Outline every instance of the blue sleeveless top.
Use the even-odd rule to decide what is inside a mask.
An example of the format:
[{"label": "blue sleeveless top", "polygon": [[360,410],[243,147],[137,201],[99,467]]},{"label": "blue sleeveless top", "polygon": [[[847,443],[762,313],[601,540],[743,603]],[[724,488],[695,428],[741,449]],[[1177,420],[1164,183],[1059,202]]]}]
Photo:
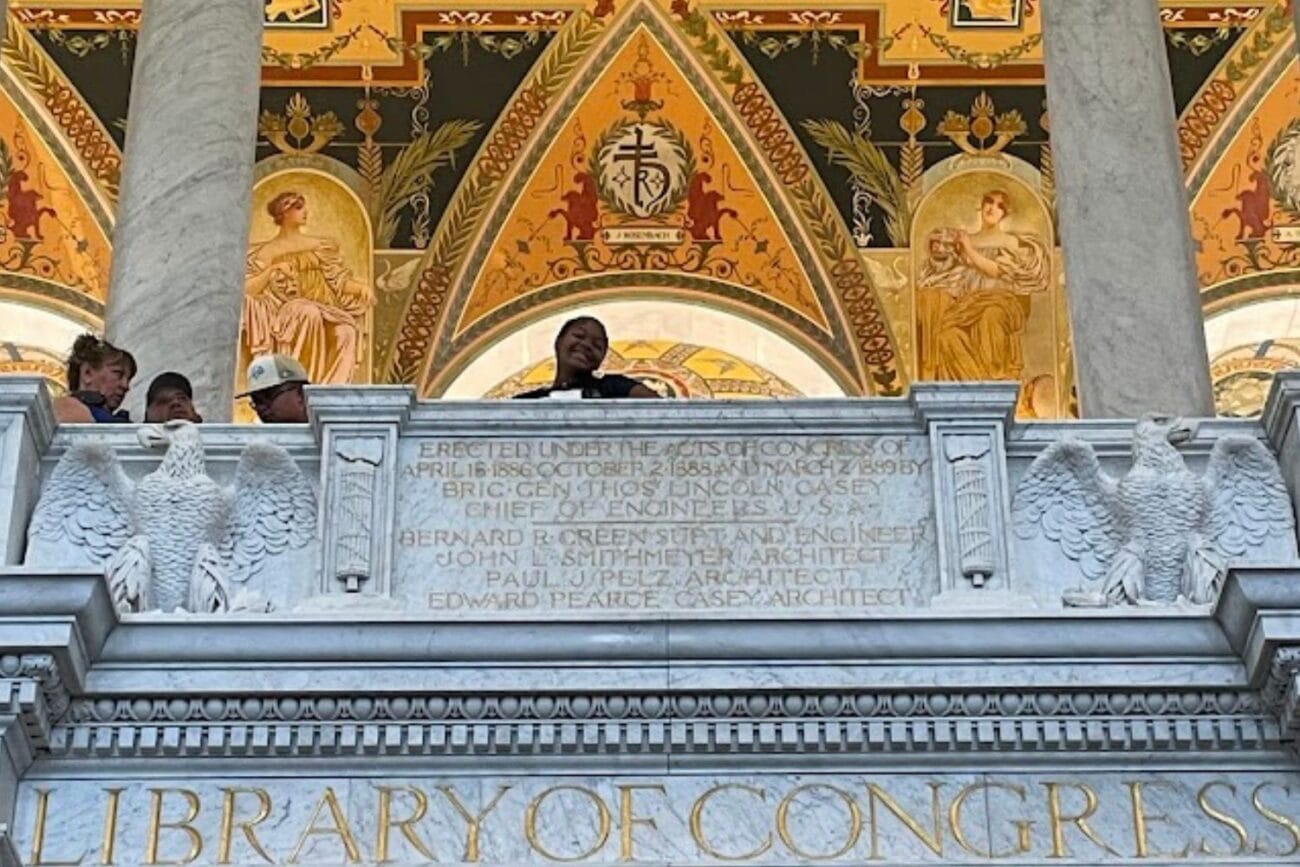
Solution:
[{"label": "blue sleeveless top", "polygon": [[131,423],[127,410],[119,410],[115,413],[111,411],[104,405],[102,396],[94,392],[75,392],[72,396],[85,405],[96,423]]}]

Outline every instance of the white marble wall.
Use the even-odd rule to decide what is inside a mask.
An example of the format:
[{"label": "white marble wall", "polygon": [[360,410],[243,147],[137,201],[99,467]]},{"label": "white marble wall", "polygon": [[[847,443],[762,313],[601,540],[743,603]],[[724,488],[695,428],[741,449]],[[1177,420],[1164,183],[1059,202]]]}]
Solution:
[{"label": "white marble wall", "polygon": [[1048,97],[1059,194],[1058,203],[1082,409],[1089,417],[1133,417],[1155,410],[1194,416],[1213,414],[1212,394],[1184,184],[1175,132],[1175,114],[1156,0],[1059,0],[1043,4]]},{"label": "white marble wall", "polygon": [[146,385],[160,370],[177,369],[194,381],[197,405],[209,421],[230,419],[251,203],[264,5],[262,0],[146,0],[134,74],[107,320],[108,339],[133,352],[141,365],[130,407],[140,414]]}]

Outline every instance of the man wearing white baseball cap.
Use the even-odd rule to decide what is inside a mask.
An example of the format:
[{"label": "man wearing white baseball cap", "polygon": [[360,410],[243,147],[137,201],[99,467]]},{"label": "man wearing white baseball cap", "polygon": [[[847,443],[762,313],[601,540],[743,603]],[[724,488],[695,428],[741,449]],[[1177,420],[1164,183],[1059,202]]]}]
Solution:
[{"label": "man wearing white baseball cap", "polygon": [[256,357],[250,365],[247,374],[248,391],[238,396],[249,398],[260,420],[264,423],[284,424],[289,423],[307,423],[308,416],[303,387],[310,382],[305,368],[294,358],[281,354],[269,354]]}]

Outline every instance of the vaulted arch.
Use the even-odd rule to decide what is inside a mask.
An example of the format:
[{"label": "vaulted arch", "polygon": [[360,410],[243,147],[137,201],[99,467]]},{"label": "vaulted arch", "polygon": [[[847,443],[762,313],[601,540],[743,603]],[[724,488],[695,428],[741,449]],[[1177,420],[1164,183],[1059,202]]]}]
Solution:
[{"label": "vaulted arch", "polygon": [[[873,286],[841,220],[795,137],[743,62],[701,17],[677,22],[651,2],[636,2],[605,23],[580,14],[560,33],[504,114],[465,178],[420,267],[419,286],[407,308],[387,371],[391,381],[416,380],[425,394],[439,394],[462,364],[462,353],[481,350],[481,336],[574,288],[616,297],[620,286],[655,285],[677,293],[698,292],[782,322],[830,359],[859,393],[897,394],[906,384],[894,343]],[[620,191],[618,183],[637,183],[618,163],[620,148],[645,146],[647,166],[630,167],[663,175],[664,201],[639,211],[630,188]]]}]

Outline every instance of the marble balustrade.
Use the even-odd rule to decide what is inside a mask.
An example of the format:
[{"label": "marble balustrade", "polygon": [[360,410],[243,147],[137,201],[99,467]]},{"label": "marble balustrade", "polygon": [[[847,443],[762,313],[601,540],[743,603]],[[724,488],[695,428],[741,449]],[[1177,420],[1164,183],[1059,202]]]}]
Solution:
[{"label": "marble balustrade", "polygon": [[[1177,856],[1212,863],[1285,861],[1299,840],[1300,574],[1293,547],[1232,565],[1212,602],[1071,607],[1062,598],[1081,583],[1077,561],[1032,562],[1017,523],[1033,462],[1062,437],[1087,445],[1107,473],[1125,475],[1134,441],[1133,422],[1014,423],[1014,389],[991,384],[923,388],[903,400],[553,406],[415,401],[404,388],[312,389],[310,426],[273,428],[201,426],[207,477],[231,485],[250,443],[278,445],[320,500],[313,540],[240,583],[269,606],[211,614],[121,611],[102,568],[31,562],[20,532],[67,456],[107,444],[138,487],[161,463],[133,426],[54,426],[37,380],[0,380],[0,514],[10,526],[0,597],[0,863],[551,863],[934,863],[1147,861]],[[1263,421],[1201,420],[1177,448],[1192,473],[1205,471],[1225,442],[1245,455],[1253,442],[1277,457],[1292,495],[1300,482],[1300,378],[1280,377]]]}]

